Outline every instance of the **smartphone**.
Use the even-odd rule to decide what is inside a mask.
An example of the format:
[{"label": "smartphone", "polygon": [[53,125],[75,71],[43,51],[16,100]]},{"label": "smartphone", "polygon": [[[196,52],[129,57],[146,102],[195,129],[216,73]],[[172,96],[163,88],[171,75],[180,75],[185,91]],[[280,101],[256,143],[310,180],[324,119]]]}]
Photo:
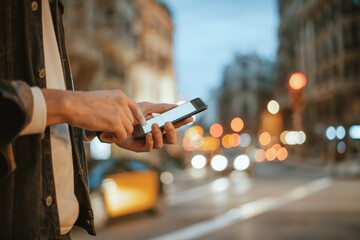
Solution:
[{"label": "smartphone", "polygon": [[176,123],[198,113],[204,111],[209,107],[200,98],[196,98],[192,100],[178,106],[152,118],[148,120],[146,126],[136,125],[134,128],[133,135],[135,139],[139,139],[144,138],[147,133],[151,132],[151,126],[155,123],[159,124],[160,129],[163,129],[166,122]]}]

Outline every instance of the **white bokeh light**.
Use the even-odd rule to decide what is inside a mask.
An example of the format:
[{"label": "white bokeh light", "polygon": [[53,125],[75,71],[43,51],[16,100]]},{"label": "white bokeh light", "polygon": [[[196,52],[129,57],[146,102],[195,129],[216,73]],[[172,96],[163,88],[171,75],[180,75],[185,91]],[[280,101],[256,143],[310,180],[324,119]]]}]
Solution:
[{"label": "white bokeh light", "polygon": [[277,114],[279,111],[280,107],[277,101],[273,100],[272,100],[268,103],[267,107],[268,111],[272,114]]},{"label": "white bokeh light", "polygon": [[329,126],[326,130],[326,136],[328,140],[332,140],[335,139],[336,135],[336,130],[333,126]]},{"label": "white bokeh light", "polygon": [[250,165],[250,160],[248,156],[246,155],[241,155],[237,157],[236,157],[234,161],[234,169],[239,170],[239,171],[246,170]]},{"label": "white bokeh light", "polygon": [[346,133],[346,131],[344,127],[340,125],[340,127],[339,125],[336,129],[336,137],[340,140],[341,140],[345,137]]},{"label": "white bokeh light", "polygon": [[228,165],[228,160],[225,156],[219,155],[217,155],[213,157],[211,161],[211,167],[216,171],[222,171],[226,169]]},{"label": "white bokeh light", "polygon": [[240,139],[241,139],[239,146],[242,147],[247,147],[249,146],[251,142],[251,138],[249,134],[245,133],[244,133],[240,135]]},{"label": "white bokeh light", "polygon": [[205,156],[201,155],[196,155],[192,158],[191,163],[192,167],[196,169],[200,169],[205,167],[206,165],[206,161],[207,163]]},{"label": "white bokeh light", "polygon": [[351,126],[349,130],[349,134],[352,139],[360,139],[360,125],[354,125],[352,126]]}]

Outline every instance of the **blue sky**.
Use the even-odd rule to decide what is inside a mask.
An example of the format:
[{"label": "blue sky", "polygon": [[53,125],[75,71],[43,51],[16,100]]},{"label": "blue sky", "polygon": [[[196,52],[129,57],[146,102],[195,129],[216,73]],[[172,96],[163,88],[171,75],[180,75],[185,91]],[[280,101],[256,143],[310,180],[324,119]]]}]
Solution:
[{"label": "blue sky", "polygon": [[163,0],[171,10],[175,27],[174,36],[174,52],[175,70],[178,83],[178,93],[192,98],[199,97],[209,100],[210,96],[210,90],[218,86],[221,82],[224,67],[232,61],[235,53],[244,53],[242,54],[254,53],[271,60],[275,60],[278,41],[277,40],[277,30],[279,21],[277,9],[276,0]]}]

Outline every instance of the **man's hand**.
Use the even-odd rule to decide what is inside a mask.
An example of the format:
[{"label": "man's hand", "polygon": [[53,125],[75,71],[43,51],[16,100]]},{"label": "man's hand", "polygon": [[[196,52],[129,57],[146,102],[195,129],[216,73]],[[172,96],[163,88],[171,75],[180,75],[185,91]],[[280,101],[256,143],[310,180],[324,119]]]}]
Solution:
[{"label": "man's hand", "polygon": [[[168,121],[164,126],[163,132],[156,123],[152,125],[152,132],[147,134],[145,138],[140,140],[135,140],[132,134],[129,134],[125,140],[118,139],[116,135],[110,132],[106,132],[102,133],[100,137],[102,141],[111,143],[115,143],[119,146],[126,149],[137,152],[148,152],[154,149],[159,149],[165,144],[174,144],[176,141],[176,133],[175,129],[180,127],[193,121],[192,116],[186,119],[179,122],[174,125]],[[147,102],[143,102],[138,104],[139,105],[146,119],[149,119],[153,117],[152,113],[162,113],[173,108],[178,105],[172,104],[155,104]],[[139,124],[135,120],[134,125]]]},{"label": "man's hand", "polygon": [[83,92],[75,92],[58,90],[44,89],[42,90],[47,106],[47,125],[51,125],[61,123],[67,123],[71,125],[89,130],[96,131],[112,132],[120,141],[124,141],[133,131],[133,126],[134,122],[140,122],[145,125],[145,119],[139,105],[126,96],[122,91],[118,90]]}]

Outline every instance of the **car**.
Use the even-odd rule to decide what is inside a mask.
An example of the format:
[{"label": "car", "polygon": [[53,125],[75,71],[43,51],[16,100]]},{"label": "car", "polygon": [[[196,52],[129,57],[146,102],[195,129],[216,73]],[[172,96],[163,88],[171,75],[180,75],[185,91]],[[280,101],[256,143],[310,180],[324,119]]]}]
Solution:
[{"label": "car", "polygon": [[96,228],[100,229],[104,227],[110,218],[117,217],[143,211],[148,211],[152,213],[162,213],[164,206],[164,195],[163,186],[160,180],[160,171],[156,168],[147,163],[133,159],[120,159],[112,158],[107,160],[96,160],[89,162],[89,177],[90,199],[94,213],[94,223]]}]

